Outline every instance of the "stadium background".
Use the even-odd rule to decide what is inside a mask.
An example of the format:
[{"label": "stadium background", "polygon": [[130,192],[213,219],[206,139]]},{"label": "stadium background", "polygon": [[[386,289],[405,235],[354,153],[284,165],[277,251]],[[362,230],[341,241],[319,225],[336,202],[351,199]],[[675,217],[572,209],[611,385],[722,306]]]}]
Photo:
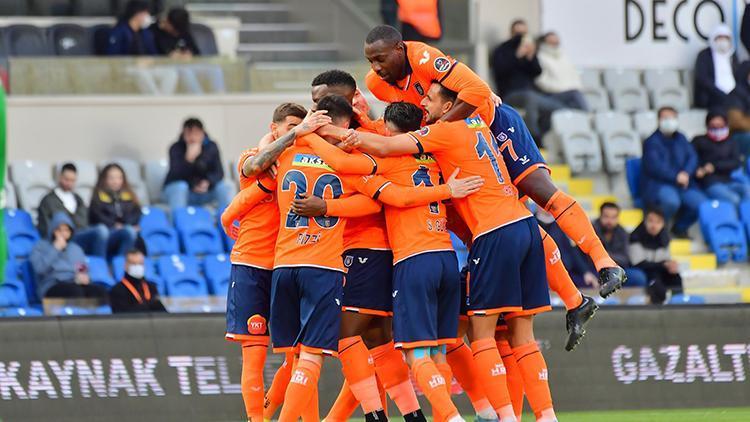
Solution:
[{"label": "stadium background", "polygon": [[[7,84],[7,161],[11,164],[2,208],[33,210],[39,198],[33,194],[52,183],[55,165],[68,160],[97,165],[117,158],[138,162],[142,189],[151,205],[157,206],[168,145],[175,140],[186,116],[201,117],[227,163],[227,180],[234,178],[232,159],[266,133],[272,108],[286,100],[310,106],[309,82],[320,71],[335,67],[350,71],[361,85],[368,66],[360,51],[366,30],[380,22],[377,1],[358,0],[218,1],[167,1],[165,6],[186,5],[195,22],[211,28],[218,56],[201,60],[223,68],[228,93],[219,95],[144,96],[122,70],[136,62],[131,58],[22,56],[3,50]],[[222,340],[222,294],[207,298],[165,298],[170,310],[205,313],[198,315],[133,318],[102,316],[0,319],[0,370],[0,420],[100,420],[103,413],[110,412],[109,420],[137,415],[144,419],[240,420],[242,402],[233,386],[239,366],[238,350]],[[713,305],[656,309],[639,305],[641,291],[622,292],[616,305],[601,310],[581,348],[571,355],[562,353],[563,318],[559,310],[540,319],[539,335],[550,363],[553,393],[560,410],[586,410],[747,406],[750,401],[746,370],[750,367],[749,312],[750,278],[747,262],[720,264],[695,228],[692,241],[674,241],[670,248],[681,263],[687,292]],[[648,86],[647,73],[657,69],[678,70],[680,88],[691,94],[691,68],[697,52],[706,46],[700,34],[706,34],[722,19],[736,32],[744,7],[743,1],[565,0],[445,0],[440,3],[444,37],[436,46],[470,64],[488,83],[492,81],[487,58],[492,48],[505,38],[512,19],[525,18],[534,34],[553,29],[560,34],[564,47],[585,75],[595,75],[587,92],[594,96],[604,93],[607,110],[617,106],[608,74],[623,69],[634,71],[653,111],[655,86]],[[632,229],[642,216],[633,206],[625,169],[575,167],[565,154],[553,126],[545,155],[552,162],[555,181],[581,200],[594,218],[600,203],[613,198],[625,207],[622,224]],[[70,2],[71,6],[93,5],[77,16],[37,16],[44,6],[69,2],[5,0],[1,6],[0,28],[24,23],[43,28],[63,22],[91,27],[115,22],[104,12],[107,1]],[[111,383],[112,359],[122,359],[131,380],[136,376],[130,360],[157,357],[159,382],[164,377],[164,396],[132,394],[126,384]],[[69,359],[94,365],[93,358],[102,360],[106,393],[92,386],[86,397],[84,384],[75,378],[68,397],[48,363]],[[192,389],[190,397],[181,392],[177,371],[169,362],[182,356],[205,365],[202,382],[193,372],[185,376]],[[320,409],[325,409],[337,392],[340,378],[333,364],[324,377]],[[687,112],[681,128],[693,135],[703,130],[702,111]],[[63,306],[46,309],[54,314],[94,313],[77,307]],[[681,353],[674,370],[688,377],[665,378],[674,351]],[[631,121],[638,111],[626,114],[633,134],[642,140],[643,129]],[[600,133],[591,116],[589,130],[598,144]],[[44,379],[31,377],[46,372],[53,390],[44,389]],[[709,420],[750,420],[746,413],[732,419]],[[269,360],[269,375],[279,361]],[[31,174],[14,168],[31,167]]]}]

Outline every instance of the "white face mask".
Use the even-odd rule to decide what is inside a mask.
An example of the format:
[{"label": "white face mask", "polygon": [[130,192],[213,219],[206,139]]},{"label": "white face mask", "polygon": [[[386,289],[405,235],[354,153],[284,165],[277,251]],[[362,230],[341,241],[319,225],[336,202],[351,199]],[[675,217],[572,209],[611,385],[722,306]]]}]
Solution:
[{"label": "white face mask", "polygon": [[145,275],[145,266],[141,264],[132,264],[127,267],[127,274],[131,277],[135,279],[143,279]]},{"label": "white face mask", "polygon": [[732,45],[730,40],[725,38],[721,38],[721,39],[715,41],[715,44],[718,52],[723,54],[727,53],[731,51]]},{"label": "white face mask", "polygon": [[659,129],[662,133],[667,135],[671,135],[677,131],[678,127],[678,120],[675,118],[664,118],[659,121]]},{"label": "white face mask", "polygon": [[141,25],[141,28],[144,29],[148,28],[153,22],[153,19],[151,15],[147,15],[144,19]]}]

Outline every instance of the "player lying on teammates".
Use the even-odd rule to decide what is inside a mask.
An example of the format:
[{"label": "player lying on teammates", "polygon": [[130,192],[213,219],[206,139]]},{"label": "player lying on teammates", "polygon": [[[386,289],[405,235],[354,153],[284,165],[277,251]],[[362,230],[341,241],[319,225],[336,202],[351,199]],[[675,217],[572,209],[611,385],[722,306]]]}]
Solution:
[{"label": "player lying on teammates", "polygon": [[318,131],[328,136],[347,138],[349,143],[361,151],[382,157],[431,152],[444,172],[452,172],[459,167],[463,175],[481,175],[486,182],[478,192],[465,198],[452,201],[458,213],[471,230],[473,239],[470,255],[470,279],[466,301],[469,317],[469,336],[479,377],[490,402],[502,421],[513,421],[515,417],[506,386],[504,366],[495,343],[495,328],[500,314],[506,314],[511,335],[510,342],[522,372],[529,401],[540,421],[556,421],[547,382],[547,367],[533,337],[533,315],[550,309],[546,280],[542,242],[538,226],[528,210],[518,200],[518,192],[510,181],[507,169],[491,145],[492,139],[488,126],[478,117],[452,122],[441,121],[457,99],[457,94],[436,82],[429,87],[422,105],[428,111],[428,123],[436,123],[406,135],[387,137],[363,132],[343,131],[328,124]]}]

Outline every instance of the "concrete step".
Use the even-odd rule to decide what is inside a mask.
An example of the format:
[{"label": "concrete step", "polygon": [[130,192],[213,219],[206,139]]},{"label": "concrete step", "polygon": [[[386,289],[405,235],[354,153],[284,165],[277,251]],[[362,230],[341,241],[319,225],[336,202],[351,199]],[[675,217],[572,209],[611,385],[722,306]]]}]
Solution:
[{"label": "concrete step", "polygon": [[199,16],[230,16],[239,18],[241,22],[248,24],[251,23],[287,23],[290,18],[290,9],[288,5],[272,3],[226,3],[213,2],[211,3],[193,3],[187,5],[188,10],[192,13]]},{"label": "concrete step", "polygon": [[311,27],[307,24],[289,23],[256,23],[254,24],[245,24],[241,25],[239,33],[240,39],[240,43],[302,43],[307,41]]},{"label": "concrete step", "polygon": [[254,61],[334,61],[338,59],[339,48],[337,44],[329,43],[256,43],[252,44],[240,44],[238,48],[238,55]]}]

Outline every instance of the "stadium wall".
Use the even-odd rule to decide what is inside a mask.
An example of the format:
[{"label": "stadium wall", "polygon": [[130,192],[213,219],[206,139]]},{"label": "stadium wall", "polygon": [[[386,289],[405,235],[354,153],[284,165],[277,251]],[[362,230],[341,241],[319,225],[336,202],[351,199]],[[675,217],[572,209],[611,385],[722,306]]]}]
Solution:
[{"label": "stadium wall", "polygon": [[[0,319],[0,421],[83,421],[108,420],[213,421],[243,419],[239,384],[240,366],[240,347],[223,341],[224,317],[216,314],[184,315]],[[607,308],[600,310],[583,344],[573,353],[564,352],[563,312],[557,311],[538,317],[535,331],[550,369],[550,380],[557,410],[707,407],[747,405],[750,400],[750,325],[750,306],[734,306]],[[332,360],[326,364],[321,381],[321,409],[325,411],[336,397],[341,380],[338,362]],[[269,357],[265,373],[268,383],[279,364],[281,355]],[[463,396],[456,400],[464,413],[471,413],[469,404]]]}]

